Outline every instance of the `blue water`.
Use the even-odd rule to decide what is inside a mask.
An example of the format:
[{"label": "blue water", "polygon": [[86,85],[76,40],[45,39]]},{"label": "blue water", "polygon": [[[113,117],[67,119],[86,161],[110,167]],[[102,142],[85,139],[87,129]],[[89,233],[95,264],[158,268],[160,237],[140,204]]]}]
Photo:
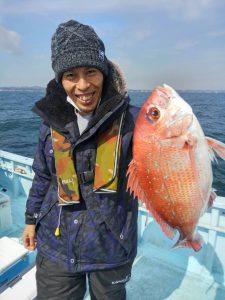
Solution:
[{"label": "blue water", "polygon": [[[0,90],[0,149],[33,158],[38,140],[38,130],[40,123],[39,117],[34,114],[31,109],[35,101],[39,100],[45,93],[44,89],[10,89],[6,90]],[[190,103],[206,135],[216,138],[225,143],[225,92],[202,92],[179,92],[182,97],[189,103]],[[218,158],[218,164],[213,164],[214,179],[213,186],[217,191],[217,194],[225,196],[225,162]],[[131,103],[140,107],[149,95],[151,91],[130,91]]]}]

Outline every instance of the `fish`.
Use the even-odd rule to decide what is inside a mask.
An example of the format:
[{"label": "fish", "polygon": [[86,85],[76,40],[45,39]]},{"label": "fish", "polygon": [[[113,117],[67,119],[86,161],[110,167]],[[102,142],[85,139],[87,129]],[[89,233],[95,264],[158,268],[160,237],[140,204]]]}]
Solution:
[{"label": "fish", "polygon": [[212,206],[217,194],[212,189],[213,176],[212,167],[212,161],[216,160],[215,153],[225,161],[225,144],[211,137],[206,137],[201,126],[190,105],[169,85],[164,84],[156,87],[140,109],[135,123],[133,137],[133,157],[128,167],[127,176],[127,190],[152,214],[154,218],[168,238],[173,239],[178,229],[179,232],[179,238],[173,247],[188,247],[196,251],[200,250],[204,241],[202,237],[197,231],[197,225],[200,218],[208,208]]}]

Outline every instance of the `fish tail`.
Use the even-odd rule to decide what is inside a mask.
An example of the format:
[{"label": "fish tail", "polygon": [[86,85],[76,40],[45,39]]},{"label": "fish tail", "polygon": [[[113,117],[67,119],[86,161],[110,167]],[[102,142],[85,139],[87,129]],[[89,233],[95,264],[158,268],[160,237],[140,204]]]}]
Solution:
[{"label": "fish tail", "polygon": [[218,156],[222,158],[224,161],[225,159],[225,144],[217,140],[210,137],[206,137],[207,142],[210,148],[214,150]]},{"label": "fish tail", "polygon": [[193,250],[197,252],[202,248],[203,240],[202,236],[198,233],[196,233],[189,239],[179,239],[173,247],[173,248],[184,247],[192,248]]}]

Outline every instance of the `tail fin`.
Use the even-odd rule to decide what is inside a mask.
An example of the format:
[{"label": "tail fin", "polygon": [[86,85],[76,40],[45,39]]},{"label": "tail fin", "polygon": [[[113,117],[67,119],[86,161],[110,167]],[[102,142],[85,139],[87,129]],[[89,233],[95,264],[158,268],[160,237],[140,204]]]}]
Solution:
[{"label": "tail fin", "polygon": [[192,248],[193,250],[197,252],[202,248],[203,240],[202,236],[198,233],[196,233],[189,239],[182,239],[184,240],[179,239],[173,247],[173,248],[184,247]]},{"label": "tail fin", "polygon": [[215,199],[216,199],[216,195],[217,196],[215,192],[213,191],[211,191],[211,192],[208,203],[208,208],[212,207]]}]

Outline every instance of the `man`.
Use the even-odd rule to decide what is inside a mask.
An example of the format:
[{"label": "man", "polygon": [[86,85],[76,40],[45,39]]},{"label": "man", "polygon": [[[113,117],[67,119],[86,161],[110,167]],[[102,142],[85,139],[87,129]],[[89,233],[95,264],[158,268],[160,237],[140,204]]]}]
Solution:
[{"label": "man", "polygon": [[104,44],[92,28],[76,21],[72,20],[59,25],[52,39],[52,65],[56,78],[49,83],[45,97],[36,103],[33,109],[43,120],[40,130],[38,147],[33,166],[35,175],[27,202],[26,213],[26,224],[23,236],[24,246],[31,251],[37,247],[37,300],[83,299],[86,291],[86,275],[88,279],[91,299],[126,299],[125,283],[129,280],[133,261],[137,250],[137,218],[138,204],[126,191],[126,171],[132,156],[132,136],[137,109],[130,105],[124,79],[119,69],[106,58]]}]

